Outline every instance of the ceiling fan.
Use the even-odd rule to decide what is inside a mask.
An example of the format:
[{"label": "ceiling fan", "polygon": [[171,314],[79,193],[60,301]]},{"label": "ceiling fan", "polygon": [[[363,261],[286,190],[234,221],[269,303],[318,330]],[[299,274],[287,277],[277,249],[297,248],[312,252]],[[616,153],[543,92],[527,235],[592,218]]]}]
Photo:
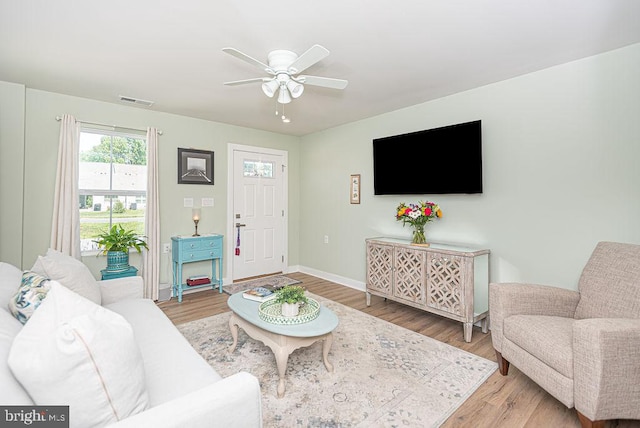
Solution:
[{"label": "ceiling fan", "polygon": [[234,48],[229,47],[222,49],[224,52],[255,66],[271,76],[226,82],[223,84],[231,86],[253,83],[262,82],[262,90],[270,98],[278,93],[277,102],[283,104],[291,103],[292,98],[298,98],[304,92],[304,85],[310,85],[336,89],[343,89],[349,84],[347,80],[298,74],[330,55],[326,48],[316,44],[299,56],[294,52],[286,50],[274,50],[268,54],[268,65]]}]

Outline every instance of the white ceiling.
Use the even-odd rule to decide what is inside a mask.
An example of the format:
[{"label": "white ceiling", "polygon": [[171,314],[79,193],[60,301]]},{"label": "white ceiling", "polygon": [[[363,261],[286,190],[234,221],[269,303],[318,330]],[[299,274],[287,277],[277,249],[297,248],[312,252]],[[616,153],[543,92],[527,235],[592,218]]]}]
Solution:
[{"label": "white ceiling", "polygon": [[[3,0],[0,4],[0,80],[21,83],[32,88],[117,103],[119,94],[156,102],[150,109],[287,134],[303,135],[394,110],[624,46],[640,42],[640,0],[351,0],[281,0],[273,2],[257,0],[114,0],[101,2],[84,0]],[[275,100],[266,97],[258,84],[229,87],[221,82],[264,76],[263,72],[221,51],[225,47],[234,47],[265,63],[270,50],[287,49],[301,54],[314,44],[324,45],[332,54],[303,73],[349,80],[349,86],[343,91],[307,86],[303,95],[284,107],[293,122],[285,124],[275,116]]]}]

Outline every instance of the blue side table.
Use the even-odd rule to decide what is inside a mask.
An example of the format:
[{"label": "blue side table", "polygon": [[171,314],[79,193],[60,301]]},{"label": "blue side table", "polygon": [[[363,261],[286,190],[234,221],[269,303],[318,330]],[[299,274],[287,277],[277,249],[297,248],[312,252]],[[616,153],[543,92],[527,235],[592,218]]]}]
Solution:
[{"label": "blue side table", "polygon": [[137,275],[138,269],[130,265],[129,268],[125,270],[121,271],[110,271],[106,269],[101,270],[101,279],[106,280],[118,278],[135,276]]},{"label": "blue side table", "polygon": [[[183,291],[189,289],[194,289],[206,287],[219,288],[219,292],[222,293],[223,280],[222,277],[223,255],[223,235],[212,234],[193,237],[188,237],[176,236],[172,237],[173,285],[173,295],[178,297],[178,302],[182,302]],[[211,261],[211,266],[212,274],[210,283],[196,286],[190,286],[183,282],[183,264],[202,261]]]}]

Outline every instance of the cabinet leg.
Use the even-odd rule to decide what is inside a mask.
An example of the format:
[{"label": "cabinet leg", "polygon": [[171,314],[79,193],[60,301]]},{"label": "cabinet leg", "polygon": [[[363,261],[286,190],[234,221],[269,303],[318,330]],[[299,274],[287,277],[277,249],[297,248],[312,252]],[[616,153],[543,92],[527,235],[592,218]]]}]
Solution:
[{"label": "cabinet leg", "polygon": [[219,294],[223,293],[223,283],[222,262],[222,258],[218,258],[213,260],[213,269],[215,269],[216,260],[217,260],[218,266],[217,276],[216,276],[218,284]]},{"label": "cabinet leg", "polygon": [[183,291],[182,284],[183,279],[182,268],[182,264],[178,263],[177,266],[177,282],[176,282],[178,290],[178,302],[181,303],[182,301],[182,295]]},{"label": "cabinet leg", "polygon": [[487,317],[481,320],[481,329],[482,333],[486,334],[488,333],[489,323],[489,317],[487,314]]},{"label": "cabinet leg", "polygon": [[463,325],[464,341],[467,342],[471,342],[472,337],[472,333],[473,323],[471,322],[464,322]]},{"label": "cabinet leg", "polygon": [[369,306],[370,306],[371,302],[371,294],[368,292],[366,292],[366,305]]}]

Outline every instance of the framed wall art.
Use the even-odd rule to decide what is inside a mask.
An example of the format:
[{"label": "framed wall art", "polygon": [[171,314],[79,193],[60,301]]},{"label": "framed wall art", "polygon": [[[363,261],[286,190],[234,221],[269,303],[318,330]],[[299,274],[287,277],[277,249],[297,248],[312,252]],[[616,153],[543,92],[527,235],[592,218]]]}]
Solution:
[{"label": "framed wall art", "polygon": [[197,184],[214,185],[214,152],[210,151],[182,148],[178,148],[178,184]]},{"label": "framed wall art", "polygon": [[360,204],[360,174],[352,174],[350,177],[350,204]]}]

